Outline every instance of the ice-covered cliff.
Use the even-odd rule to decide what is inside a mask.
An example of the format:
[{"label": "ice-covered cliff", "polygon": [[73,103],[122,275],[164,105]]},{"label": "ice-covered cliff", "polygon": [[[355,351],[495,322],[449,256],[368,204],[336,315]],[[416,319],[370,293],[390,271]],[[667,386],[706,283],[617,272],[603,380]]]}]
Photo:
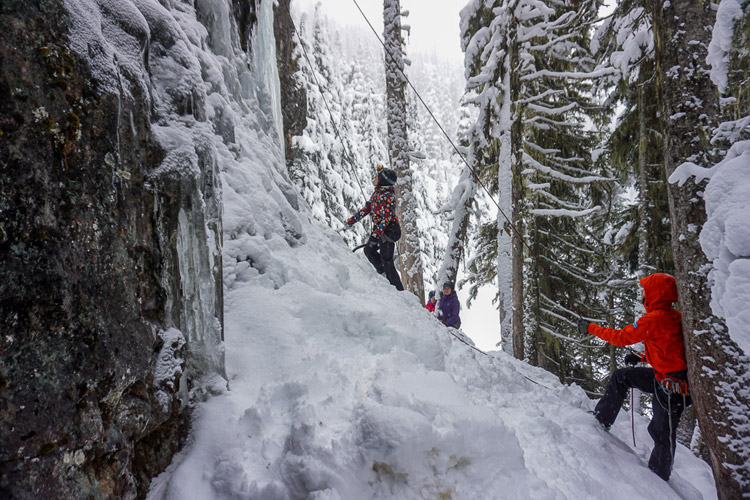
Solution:
[{"label": "ice-covered cliff", "polygon": [[277,80],[271,67],[262,72],[250,56],[257,29],[256,2],[197,0],[54,0],[35,2],[9,0],[0,9],[0,263],[0,496],[7,498],[143,498],[151,478],[168,464],[185,434],[189,403],[224,385],[222,251],[223,227],[221,171],[232,158],[245,157],[253,139],[239,140],[236,136],[267,128],[266,123],[239,123],[243,115],[278,124],[273,100],[258,96],[258,88]]}]

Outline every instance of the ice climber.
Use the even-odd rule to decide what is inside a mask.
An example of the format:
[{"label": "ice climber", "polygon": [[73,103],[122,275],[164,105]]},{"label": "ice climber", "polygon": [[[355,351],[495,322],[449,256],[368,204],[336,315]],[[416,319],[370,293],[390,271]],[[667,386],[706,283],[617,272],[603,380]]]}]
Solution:
[{"label": "ice climber", "polygon": [[[630,388],[653,394],[653,416],[647,430],[655,443],[649,459],[648,468],[666,481],[670,478],[675,452],[677,427],[683,410],[691,402],[688,394],[687,369],[681,320],[681,314],[673,308],[673,303],[679,300],[675,278],[667,274],[658,273],[647,276],[640,280],[643,290],[643,301],[647,314],[621,330],[601,327],[582,319],[578,323],[579,332],[592,334],[616,346],[625,346],[641,342],[645,344],[645,352],[641,355],[630,353],[625,357],[625,363],[632,366],[616,370],[611,376],[604,394],[595,407],[594,414],[599,423],[607,429],[613,424]],[[652,367],[635,367],[641,361],[647,362]]]},{"label": "ice climber", "polygon": [[438,305],[439,311],[439,318],[446,326],[458,329],[461,325],[459,314],[460,310],[460,304],[456,294],[454,291],[454,284],[451,282],[445,282],[443,286],[443,294]]},{"label": "ice climber", "polygon": [[403,290],[402,282],[394,264],[395,242],[401,238],[401,230],[396,212],[395,191],[395,185],[397,178],[396,172],[379,164],[376,174],[373,179],[374,191],[370,199],[365,206],[347,220],[346,227],[350,227],[369,214],[373,223],[372,231],[364,251],[367,258],[376,269],[379,274],[384,274],[390,283],[399,291]]},{"label": "ice climber", "polygon": [[435,311],[436,305],[437,300],[435,296],[435,291],[430,291],[428,296],[428,300],[425,306],[428,311],[433,312]]}]

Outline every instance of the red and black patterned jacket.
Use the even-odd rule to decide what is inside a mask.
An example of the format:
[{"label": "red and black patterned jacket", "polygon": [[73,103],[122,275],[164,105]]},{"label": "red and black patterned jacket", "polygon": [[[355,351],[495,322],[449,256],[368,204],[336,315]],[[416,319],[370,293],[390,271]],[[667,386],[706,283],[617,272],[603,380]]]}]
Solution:
[{"label": "red and black patterned jacket", "polygon": [[367,215],[371,216],[373,223],[372,236],[380,241],[383,232],[389,224],[393,222],[398,224],[398,219],[396,214],[394,186],[385,186],[383,187],[377,187],[369,200],[364,207],[347,220],[348,224],[353,225]]}]

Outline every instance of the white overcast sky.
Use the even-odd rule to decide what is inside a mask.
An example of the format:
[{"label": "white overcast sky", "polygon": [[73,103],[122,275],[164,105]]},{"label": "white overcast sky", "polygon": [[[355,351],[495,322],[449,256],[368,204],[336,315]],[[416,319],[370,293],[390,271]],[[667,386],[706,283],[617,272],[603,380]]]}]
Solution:
[{"label": "white overcast sky", "polygon": [[[408,40],[407,54],[410,48],[427,51],[436,50],[440,52],[447,58],[462,61],[463,55],[460,48],[459,29],[459,13],[469,0],[401,0],[402,11],[409,10],[409,15],[402,22],[411,26],[411,33]],[[367,28],[366,22],[357,8],[353,0],[321,0],[322,4],[330,17],[342,25],[351,24]],[[382,39],[383,23],[383,0],[356,0]],[[306,6],[316,4],[318,0],[292,0],[292,9],[296,5],[304,10]]]}]

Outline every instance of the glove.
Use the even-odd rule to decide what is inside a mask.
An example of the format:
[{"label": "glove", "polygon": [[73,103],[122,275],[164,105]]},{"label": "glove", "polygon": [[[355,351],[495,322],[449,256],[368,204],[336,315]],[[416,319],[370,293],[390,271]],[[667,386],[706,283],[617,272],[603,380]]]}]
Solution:
[{"label": "glove", "polygon": [[577,324],[578,328],[578,332],[582,335],[588,334],[588,329],[590,322],[587,321],[583,319],[580,319]]},{"label": "glove", "polygon": [[367,243],[368,247],[374,247],[379,245],[379,240],[373,235],[371,235]]},{"label": "glove", "polygon": [[341,233],[342,233],[352,228],[352,224],[346,222],[342,227],[336,230],[336,232]]},{"label": "glove", "polygon": [[625,364],[628,365],[634,366],[641,362],[641,357],[637,354],[631,352],[626,355],[624,359]]}]

